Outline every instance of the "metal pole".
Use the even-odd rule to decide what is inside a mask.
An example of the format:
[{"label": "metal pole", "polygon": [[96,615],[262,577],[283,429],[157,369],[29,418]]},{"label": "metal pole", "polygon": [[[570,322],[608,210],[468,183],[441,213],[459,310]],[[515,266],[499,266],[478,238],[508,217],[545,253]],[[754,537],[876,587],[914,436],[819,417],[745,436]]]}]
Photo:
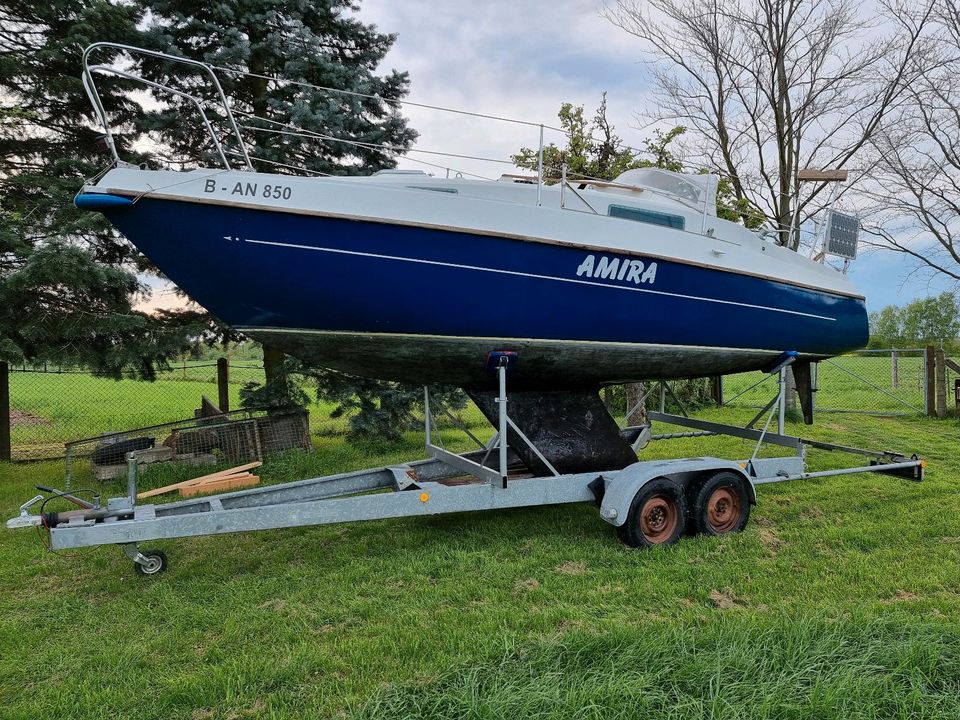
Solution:
[{"label": "metal pole", "polygon": [[563,163],[561,166],[561,184],[560,205],[561,209],[565,208],[565,191],[567,183],[567,164]]},{"label": "metal pole", "polygon": [[498,399],[499,407],[499,462],[502,488],[507,488],[507,482],[508,421],[507,410],[506,383],[506,377],[507,365],[506,358],[501,358],[501,364],[498,369],[499,389],[499,395]]},{"label": "metal pole", "polygon": [[134,451],[127,454],[128,472],[128,486],[127,490],[129,502],[131,507],[135,506],[137,491],[137,474],[138,470],[136,457]]},{"label": "metal pole", "polygon": [[427,445],[432,445],[431,432],[431,417],[430,408],[429,391],[428,386],[424,386],[424,410],[425,432],[425,441]]},{"label": "metal pole", "polygon": [[785,413],[786,378],[786,367],[782,367],[779,371],[778,419],[778,434],[784,435]]},{"label": "metal pole", "polygon": [[539,134],[538,168],[537,206],[541,206],[542,202],[543,167],[544,137],[544,127],[541,123]]}]

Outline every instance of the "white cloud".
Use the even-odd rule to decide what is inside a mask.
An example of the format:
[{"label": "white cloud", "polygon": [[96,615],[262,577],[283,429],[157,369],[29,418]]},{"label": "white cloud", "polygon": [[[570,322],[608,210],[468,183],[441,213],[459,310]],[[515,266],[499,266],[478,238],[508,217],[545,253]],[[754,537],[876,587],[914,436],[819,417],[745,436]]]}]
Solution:
[{"label": "white cloud", "polygon": [[[399,35],[382,66],[410,72],[412,101],[554,125],[560,104],[566,101],[584,105],[591,114],[605,89],[609,91],[608,115],[628,144],[638,144],[644,135],[629,128],[645,100],[647,79],[636,40],[601,17],[599,4],[593,0],[488,0],[484,2],[425,0],[363,0],[358,18],[376,24],[381,31]],[[417,148],[504,159],[521,147],[537,145],[538,129],[472,118],[407,106],[404,111],[420,134]],[[441,159],[413,152],[410,157],[495,177],[509,167],[467,160]],[[545,140],[561,142],[561,137],[548,131]],[[401,167],[418,167],[416,163],[401,161]]]}]

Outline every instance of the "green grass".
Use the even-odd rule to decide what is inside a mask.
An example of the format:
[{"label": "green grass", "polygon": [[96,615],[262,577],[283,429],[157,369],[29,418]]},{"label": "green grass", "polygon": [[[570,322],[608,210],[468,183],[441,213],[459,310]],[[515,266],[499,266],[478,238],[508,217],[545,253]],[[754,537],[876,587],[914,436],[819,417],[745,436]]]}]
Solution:
[{"label": "green grass", "polygon": [[[31,532],[4,532],[0,550],[0,717],[5,718],[439,718],[776,718],[829,720],[960,718],[960,464],[956,420],[891,419],[832,415],[810,430],[793,424],[789,430],[826,440],[920,452],[931,461],[926,482],[917,484],[882,476],[857,476],[763,486],[747,531],[727,538],[688,538],[676,546],[645,552],[626,549],[590,506],[531,509],[264,532],[157,543],[172,560],[167,574],[141,579],[115,547],[50,555]],[[335,438],[322,438],[314,455],[287,454],[268,461],[261,475],[270,482],[417,457],[421,438],[411,432],[403,444],[350,446]],[[58,482],[62,467],[55,463],[0,467],[0,514],[10,517],[38,482]],[[645,457],[716,453],[735,458],[749,454],[749,445],[731,438],[656,443]],[[811,468],[830,468],[843,458],[811,452]],[[750,416],[746,410],[704,413],[709,417]]]}]

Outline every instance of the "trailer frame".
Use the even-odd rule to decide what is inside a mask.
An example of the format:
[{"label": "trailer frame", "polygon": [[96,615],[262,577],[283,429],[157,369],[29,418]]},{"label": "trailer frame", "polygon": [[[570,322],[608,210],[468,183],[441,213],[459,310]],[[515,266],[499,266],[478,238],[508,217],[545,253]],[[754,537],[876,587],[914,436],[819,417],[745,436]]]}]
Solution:
[{"label": "trailer frame", "polygon": [[[636,449],[654,440],[711,435],[725,435],[758,441],[752,457],[744,461],[707,457],[639,461],[621,469],[560,475],[510,419],[508,411],[507,375],[509,352],[495,358],[498,380],[499,428],[486,444],[464,428],[481,447],[469,453],[453,453],[434,442],[434,417],[429,390],[424,389],[425,442],[428,459],[248,489],[162,504],[136,504],[138,467],[134,454],[129,455],[127,496],[110,498],[104,506],[87,504],[74,511],[33,515],[28,509],[45,498],[39,494],[20,507],[20,515],[7,521],[7,528],[42,526],[49,530],[51,550],[119,544],[141,574],[153,575],[166,568],[167,560],[163,552],[140,550],[139,544],[148,541],[305,526],[576,503],[595,503],[603,520],[623,530],[636,499],[652,481],[666,479],[688,493],[700,483],[722,472],[739,479],[748,493],[749,505],[756,504],[756,485],[867,472],[877,472],[917,481],[922,480],[925,464],[920,458],[887,451],[872,451],[799,438],[783,434],[784,365],[778,368],[781,378],[778,396],[763,410],[771,410],[765,427],[760,430],[660,412],[649,413],[652,421],[687,427],[694,431],[652,436],[649,425],[622,428]],[[806,470],[807,447],[868,456],[871,464],[812,472]],[[550,468],[552,474],[532,478],[506,441],[508,427]],[[794,449],[794,455],[760,459],[759,450],[766,443]],[[779,420],[776,433],[767,431],[775,413]]]}]

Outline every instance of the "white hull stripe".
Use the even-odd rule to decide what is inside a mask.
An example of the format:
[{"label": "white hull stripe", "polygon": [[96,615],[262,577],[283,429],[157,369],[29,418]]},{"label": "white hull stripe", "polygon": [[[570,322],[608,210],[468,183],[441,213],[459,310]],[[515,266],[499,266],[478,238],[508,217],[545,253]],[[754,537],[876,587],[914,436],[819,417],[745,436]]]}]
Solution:
[{"label": "white hull stripe", "polygon": [[644,288],[630,287],[570,278],[566,278],[462,264],[355,251],[262,240],[244,239],[246,243],[373,258],[402,262],[439,266],[490,273],[594,286],[603,288],[644,293],[712,303],[729,305],[799,316],[834,322],[836,318],[809,313],[747,303],[675,293]]}]

